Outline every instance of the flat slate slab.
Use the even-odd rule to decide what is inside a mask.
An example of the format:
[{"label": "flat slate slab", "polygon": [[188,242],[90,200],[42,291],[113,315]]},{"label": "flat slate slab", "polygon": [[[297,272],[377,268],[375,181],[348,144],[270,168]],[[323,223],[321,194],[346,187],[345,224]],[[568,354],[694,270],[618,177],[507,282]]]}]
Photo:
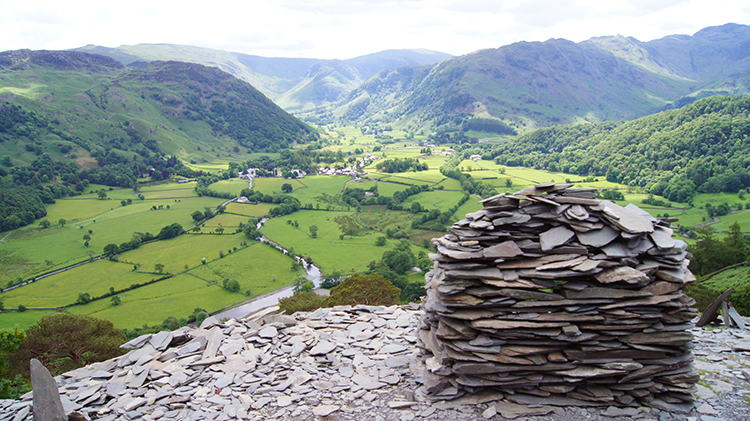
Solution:
[{"label": "flat slate slab", "polygon": [[539,235],[542,251],[548,251],[556,247],[564,244],[574,236],[575,232],[563,226],[558,226],[542,233]]},{"label": "flat slate slab", "polygon": [[650,233],[654,231],[653,222],[632,210],[622,207],[614,203],[607,201],[602,201],[604,208],[604,212],[603,214],[611,223],[627,233]]}]

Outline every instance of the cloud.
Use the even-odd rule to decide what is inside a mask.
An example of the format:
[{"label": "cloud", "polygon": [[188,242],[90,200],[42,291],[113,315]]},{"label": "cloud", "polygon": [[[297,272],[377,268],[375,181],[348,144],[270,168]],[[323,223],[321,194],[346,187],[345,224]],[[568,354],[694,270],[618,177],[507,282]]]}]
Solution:
[{"label": "cloud", "polygon": [[732,22],[743,23],[750,22],[750,5],[733,0],[622,0],[614,3],[597,0],[400,0],[276,0],[230,1],[197,4],[170,0],[134,0],[127,3],[71,0],[67,1],[4,2],[0,22],[0,50],[24,48],[41,49],[62,49],[94,44],[111,47],[141,43],[174,43],[229,50],[250,54],[323,58],[347,58],[392,48],[425,48],[459,55],[486,48],[495,48],[518,41],[542,41],[552,38],[564,38],[578,42],[592,37],[620,34],[646,41],[677,33],[692,34],[704,27]]}]

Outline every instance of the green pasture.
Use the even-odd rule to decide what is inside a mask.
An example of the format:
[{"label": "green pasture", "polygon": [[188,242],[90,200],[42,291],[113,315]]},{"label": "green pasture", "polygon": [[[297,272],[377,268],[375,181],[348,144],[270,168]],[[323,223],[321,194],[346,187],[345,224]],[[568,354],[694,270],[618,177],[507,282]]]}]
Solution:
[{"label": "green pasture", "polygon": [[227,213],[237,214],[242,215],[249,217],[260,217],[265,216],[269,212],[271,208],[278,206],[274,204],[265,203],[253,204],[246,204],[231,202],[225,208]]},{"label": "green pasture", "polygon": [[138,191],[142,193],[166,190],[194,190],[197,184],[196,182],[179,183],[169,181],[171,182],[163,182],[158,184],[154,184],[140,187]]},{"label": "green pasture", "polygon": [[416,272],[407,276],[409,283],[415,282],[424,283],[425,281],[425,274],[421,272]]},{"label": "green pasture", "polygon": [[5,311],[0,314],[0,329],[17,327],[24,330],[38,322],[45,315],[55,311],[49,310],[27,310],[22,312],[14,311]]},{"label": "green pasture", "polygon": [[379,195],[388,197],[392,197],[395,193],[399,191],[403,191],[410,187],[400,184],[390,182],[385,180],[377,182],[378,190]]},{"label": "green pasture", "polygon": [[445,179],[441,181],[438,185],[439,186],[443,186],[444,189],[451,190],[461,190],[461,185],[459,181],[451,178],[445,178]]},{"label": "green pasture", "polygon": [[70,313],[82,314],[112,321],[117,328],[131,328],[140,327],[144,324],[155,325],[159,324],[168,317],[184,318],[191,314],[195,308],[203,308],[210,312],[218,310],[243,298],[245,295],[233,293],[188,274],[183,274],[146,286],[118,294],[121,300],[121,305],[113,306],[109,298],[103,299],[81,306],[75,306],[68,309]]},{"label": "green pasture", "polygon": [[160,263],[164,265],[164,272],[177,273],[200,265],[203,258],[208,262],[221,258],[218,251],[222,251],[226,254],[236,246],[239,250],[242,242],[251,242],[242,234],[186,234],[167,240],[159,241],[144,245],[137,249],[126,252],[120,255],[120,260],[133,264],[141,265],[139,269],[145,271],[153,271],[155,264]]},{"label": "green pasture", "polygon": [[102,259],[94,262],[85,264],[67,271],[44,278],[28,285],[5,292],[0,294],[6,307],[16,307],[20,304],[30,307],[60,307],[75,303],[79,293],[89,293],[91,297],[100,296],[108,292],[111,286],[118,290],[126,288],[133,284],[141,284],[149,281],[159,275],[148,273],[133,272],[133,265],[109,261]]},{"label": "green pasture", "polygon": [[256,243],[246,248],[205,265],[199,266],[191,270],[190,274],[221,285],[224,279],[230,279],[238,281],[240,285],[240,291],[244,292],[250,290],[251,295],[256,296],[272,292],[291,284],[296,277],[302,275],[303,271],[295,272],[291,271],[292,258],[275,249],[263,243]]},{"label": "green pasture", "polygon": [[457,204],[464,195],[464,192],[446,191],[437,190],[424,192],[409,197],[402,203],[403,209],[409,209],[414,202],[418,202],[423,208],[428,210],[437,209],[442,212],[446,211]]},{"label": "green pasture", "polygon": [[693,202],[694,206],[700,208],[704,208],[706,204],[710,203],[714,207],[726,202],[730,206],[736,203],[743,203],[743,205],[750,199],[750,195],[747,195],[744,200],[739,198],[738,194],[728,193],[713,193],[709,194],[699,194],[694,197]]},{"label": "green pasture", "polygon": [[[216,192],[229,193],[235,196],[239,196],[242,190],[248,188],[248,180],[233,178],[235,179],[221,180],[208,186],[208,188]],[[256,178],[254,181],[258,179]],[[280,192],[280,186],[279,189]]]},{"label": "green pasture", "polygon": [[[265,194],[282,193],[281,186],[286,183],[291,184],[294,190],[305,186],[296,179],[286,179],[278,177],[271,177],[269,178],[253,178],[253,190],[259,191]],[[307,181],[308,177],[303,180]],[[243,188],[247,188],[246,184]]]},{"label": "green pasture", "polygon": [[[295,253],[312,257],[314,263],[327,273],[337,270],[346,273],[360,272],[366,270],[368,263],[379,258],[382,253],[391,247],[392,241],[385,247],[375,247],[375,239],[383,234],[379,232],[362,230],[363,235],[347,236],[340,238],[342,231],[335,218],[351,216],[353,212],[319,211],[304,210],[282,217],[269,220],[263,227],[261,231],[270,239],[288,249],[292,247]],[[318,225],[318,238],[311,238],[309,231],[309,225]],[[295,228],[291,225],[287,224],[287,220],[298,221],[299,228]]]},{"label": "green pasture", "polygon": [[157,185],[144,187],[140,189],[138,194],[142,194],[146,200],[165,199],[177,199],[199,197],[195,191],[196,183],[166,183]]},{"label": "green pasture", "polygon": [[196,171],[213,172],[227,171],[230,162],[235,162],[241,163],[249,159],[257,158],[263,156],[268,156],[274,158],[279,158],[279,153],[253,153],[251,154],[237,154],[231,157],[213,158],[210,162],[198,163],[185,163],[186,166]]},{"label": "green pasture", "polygon": [[[47,206],[47,214],[46,219],[55,225],[61,218],[66,219],[67,223],[74,223],[77,221],[92,218],[98,215],[111,210],[115,206],[114,202],[107,200],[101,200],[93,198],[86,199],[77,197],[72,198],[56,199],[56,203]],[[133,198],[135,202],[138,198]],[[116,205],[121,206],[118,202]],[[30,227],[34,227],[33,223]]]},{"label": "green pasture", "polygon": [[[351,180],[350,182],[346,184],[346,188],[349,189],[360,188],[366,190],[380,184],[376,181],[371,181],[363,179],[361,179],[357,181]],[[380,187],[378,187],[379,191]]]},{"label": "green pasture", "polygon": [[213,231],[219,227],[223,227],[225,230],[223,235],[227,234],[231,234],[235,232],[235,229],[239,227],[240,223],[247,223],[249,218],[243,215],[236,215],[224,213],[216,216],[201,224],[201,228],[203,232]]},{"label": "green pasture", "polygon": [[[177,222],[186,229],[193,224],[191,213],[208,207],[212,208],[221,203],[221,199],[204,197],[189,199],[139,202],[122,207],[119,203],[111,210],[62,226],[55,225],[46,229],[35,227],[17,230],[7,235],[0,245],[0,254],[10,262],[8,270],[0,272],[0,286],[17,277],[43,272],[88,259],[90,254],[99,255],[107,244],[120,244],[131,239],[134,232],[149,232],[155,235],[165,226]],[[84,235],[90,236],[89,247],[85,247]],[[151,206],[162,204],[163,209],[151,210]],[[166,209],[166,205],[170,205],[170,209]]]},{"label": "green pasture", "polygon": [[734,211],[728,215],[719,217],[719,222],[711,224],[711,228],[715,231],[724,232],[730,232],[730,226],[736,221],[740,226],[741,231],[746,232],[750,232],[750,210],[743,210],[741,211]]},{"label": "green pasture", "polygon": [[344,190],[345,186],[351,178],[347,176],[310,176],[301,180],[304,186],[293,191],[292,195],[297,198],[303,205],[311,203],[315,205],[319,205],[323,208],[330,203],[323,200],[324,195],[332,196],[340,195]]}]

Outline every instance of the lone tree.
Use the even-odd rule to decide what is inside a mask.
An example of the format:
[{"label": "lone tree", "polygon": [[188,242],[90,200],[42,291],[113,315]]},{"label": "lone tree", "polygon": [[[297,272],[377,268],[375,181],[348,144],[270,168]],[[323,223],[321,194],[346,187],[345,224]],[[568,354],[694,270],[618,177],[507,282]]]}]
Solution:
[{"label": "lone tree", "polygon": [[121,304],[121,300],[119,296],[112,296],[110,300],[113,306],[117,306]]},{"label": "lone tree", "polygon": [[58,221],[58,224],[62,227],[64,227],[67,222],[66,219],[62,218],[61,217]]},{"label": "lone tree", "polygon": [[160,263],[156,263],[154,267],[155,271],[161,274],[162,272],[163,274],[164,266],[164,265]]},{"label": "lone tree", "polygon": [[109,255],[114,254],[119,252],[119,246],[113,243],[109,243],[111,244],[108,244],[104,247],[103,252],[105,255]]},{"label": "lone tree", "polygon": [[293,191],[293,188],[291,184],[289,183],[285,183],[281,186],[281,190],[286,193],[289,193]]},{"label": "lone tree", "polygon": [[202,221],[200,220],[204,219],[205,215],[204,213],[198,210],[195,210],[191,215],[191,216],[196,223]]},{"label": "lone tree", "polygon": [[76,304],[85,304],[91,301],[91,298],[89,293],[83,292],[85,293],[79,293],[76,302]]},{"label": "lone tree", "polygon": [[103,189],[98,192],[98,198],[101,200],[107,199],[107,194]]},{"label": "lone tree", "polygon": [[317,225],[311,225],[309,228],[310,233],[312,238],[317,238],[317,234],[319,229]]},{"label": "lone tree", "polygon": [[40,221],[39,226],[45,229],[50,227],[51,226],[51,222],[46,219]]},{"label": "lone tree", "polygon": [[30,358],[36,358],[50,371],[53,376],[96,362],[105,360],[122,355],[125,351],[118,346],[125,342],[125,337],[119,329],[115,328],[112,322],[81,315],[77,315],[66,313],[57,313],[50,315],[46,315],[38,322],[27,329],[25,340],[17,350],[10,356],[10,366],[15,367],[16,371],[28,378],[29,372],[29,363]]}]

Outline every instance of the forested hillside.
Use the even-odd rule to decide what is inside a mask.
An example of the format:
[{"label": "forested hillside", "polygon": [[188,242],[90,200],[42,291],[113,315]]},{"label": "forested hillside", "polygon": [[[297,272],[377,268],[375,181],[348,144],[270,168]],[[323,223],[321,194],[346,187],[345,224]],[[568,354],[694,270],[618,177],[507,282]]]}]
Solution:
[{"label": "forested hillside", "polygon": [[519,137],[513,141],[493,148],[490,154],[498,163],[511,166],[523,166],[582,175],[604,176],[609,181],[644,187],[650,192],[678,202],[687,202],[698,192],[735,192],[750,185],[750,96],[717,96],[697,101],[678,110],[663,112],[628,122],[615,122],[546,128]]}]

